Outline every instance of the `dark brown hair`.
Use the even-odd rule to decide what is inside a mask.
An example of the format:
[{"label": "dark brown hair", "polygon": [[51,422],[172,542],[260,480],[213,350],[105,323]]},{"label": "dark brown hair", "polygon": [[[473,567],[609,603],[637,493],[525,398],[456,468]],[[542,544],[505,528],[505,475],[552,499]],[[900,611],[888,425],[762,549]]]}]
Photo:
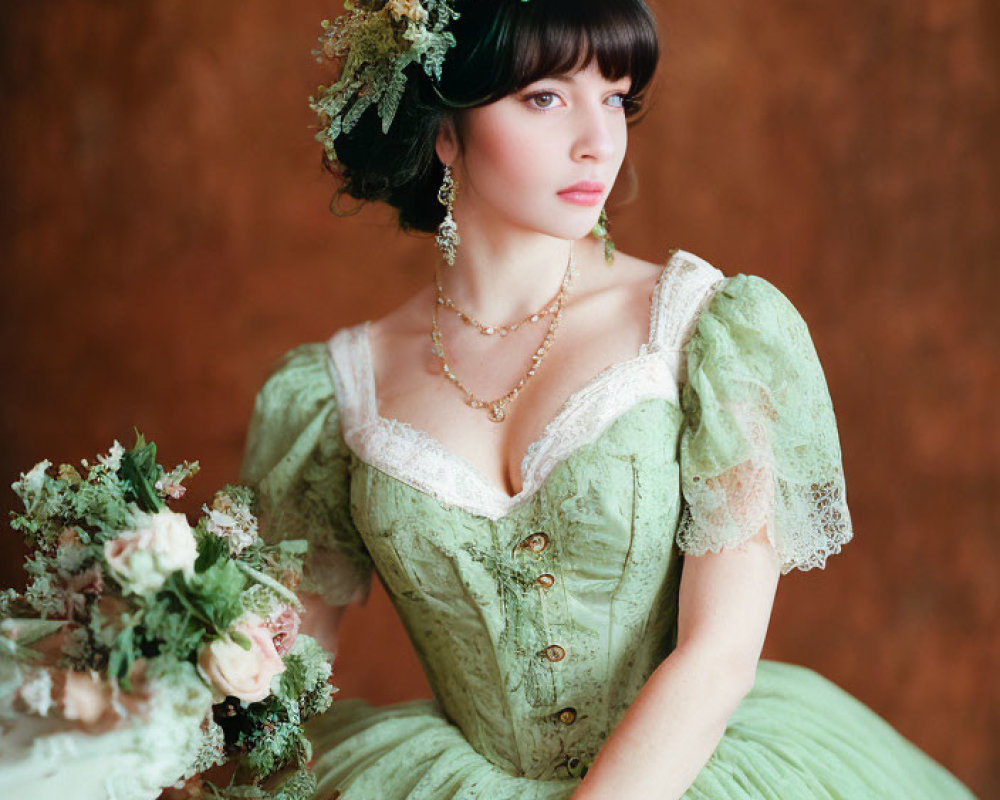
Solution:
[{"label": "dark brown hair", "polygon": [[601,74],[610,81],[631,78],[625,105],[630,124],[638,119],[659,58],[659,45],[654,15],[642,0],[458,0],[454,4],[460,15],[450,26],[457,44],[448,51],[440,83],[436,85],[417,64],[411,65],[406,90],[388,133],[382,134],[378,115],[369,109],[350,132],[337,139],[338,162],[331,162],[323,155],[323,166],[338,177],[340,184],[330,204],[334,213],[343,194],[362,201],[382,201],[397,209],[401,229],[433,232],[444,217],[444,209],[435,199],[444,172],[434,150],[440,122],[448,115],[496,101],[540,79],[588,66],[595,58]]}]

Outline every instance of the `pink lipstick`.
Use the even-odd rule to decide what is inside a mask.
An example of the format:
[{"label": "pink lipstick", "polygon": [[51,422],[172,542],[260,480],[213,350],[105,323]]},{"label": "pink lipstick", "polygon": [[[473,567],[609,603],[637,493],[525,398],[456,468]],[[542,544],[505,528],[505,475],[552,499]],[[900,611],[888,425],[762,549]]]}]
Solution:
[{"label": "pink lipstick", "polygon": [[558,194],[561,198],[569,202],[580,205],[591,206],[598,204],[601,200],[604,190],[604,185],[600,183],[592,181],[581,181],[559,191]]}]

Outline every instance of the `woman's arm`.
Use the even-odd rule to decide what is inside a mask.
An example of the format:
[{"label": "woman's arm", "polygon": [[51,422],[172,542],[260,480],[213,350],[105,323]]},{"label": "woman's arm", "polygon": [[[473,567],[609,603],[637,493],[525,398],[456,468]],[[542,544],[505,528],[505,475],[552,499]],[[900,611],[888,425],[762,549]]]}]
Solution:
[{"label": "woman's arm", "polygon": [[762,529],[743,545],[697,556],[685,555],[679,590],[678,646],[650,677],[600,751],[581,785],[570,800],[610,800],[628,796],[664,800],[675,800],[683,795],[711,756],[723,735],[729,718],[752,687],[773,604],[780,572],[779,560]]},{"label": "woman's arm", "polygon": [[316,639],[319,645],[333,656],[336,657],[339,641],[339,632],[343,617],[350,605],[333,606],[324,601],[320,595],[312,593],[299,592],[298,596],[303,605],[301,632]]}]

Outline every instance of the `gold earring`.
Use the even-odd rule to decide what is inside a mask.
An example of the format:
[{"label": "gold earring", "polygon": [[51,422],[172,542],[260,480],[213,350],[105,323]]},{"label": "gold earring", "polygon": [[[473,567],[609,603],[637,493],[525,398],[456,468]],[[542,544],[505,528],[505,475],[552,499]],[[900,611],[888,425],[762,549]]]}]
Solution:
[{"label": "gold earring", "polygon": [[457,182],[452,175],[450,165],[445,165],[443,181],[437,193],[438,201],[447,208],[445,216],[438,228],[436,243],[442,252],[444,259],[449,266],[454,265],[455,251],[460,242],[457,224],[452,215],[457,186]]},{"label": "gold earring", "polygon": [[591,234],[604,242],[604,256],[606,264],[610,267],[613,263],[614,259],[615,246],[609,232],[609,224],[606,209],[602,207],[598,221],[592,229]]}]

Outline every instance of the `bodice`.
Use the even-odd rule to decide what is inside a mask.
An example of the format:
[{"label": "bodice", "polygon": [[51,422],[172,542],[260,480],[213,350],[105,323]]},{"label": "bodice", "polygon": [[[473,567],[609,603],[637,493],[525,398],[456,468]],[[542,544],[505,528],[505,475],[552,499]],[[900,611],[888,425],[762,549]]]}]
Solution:
[{"label": "bodice", "polygon": [[378,413],[366,322],[340,329],[325,343],[308,343],[288,352],[257,395],[241,478],[256,489],[262,534],[266,539],[305,538],[311,542],[303,588],[319,592],[334,606],[364,597],[377,573],[411,638],[441,709],[480,754],[511,775],[545,779],[581,773],[649,677],[676,645],[682,557],[721,551],[765,530],[783,570],[819,568],[852,537],[836,424],[825,378],[805,322],[780,290],[758,276],[724,273],[691,253],[677,250],[663,268],[650,299],[649,338],[631,358],[608,365],[570,396],[523,456],[521,492],[512,497],[428,432]]},{"label": "bodice", "polygon": [[681,507],[677,444],[682,418],[679,402],[683,341],[723,274],[698,258],[677,253],[664,268],[651,297],[649,338],[633,358],[610,365],[572,395],[526,453],[522,466],[524,487],[510,498],[471,464],[419,429],[378,415],[366,322],[337,332],[327,344],[344,440],[350,450],[350,512],[376,570],[412,640],[440,705],[478,751],[512,774],[544,779],[576,773],[590,761],[640,688],[676,643],[677,594],[680,560],[673,539]]}]

